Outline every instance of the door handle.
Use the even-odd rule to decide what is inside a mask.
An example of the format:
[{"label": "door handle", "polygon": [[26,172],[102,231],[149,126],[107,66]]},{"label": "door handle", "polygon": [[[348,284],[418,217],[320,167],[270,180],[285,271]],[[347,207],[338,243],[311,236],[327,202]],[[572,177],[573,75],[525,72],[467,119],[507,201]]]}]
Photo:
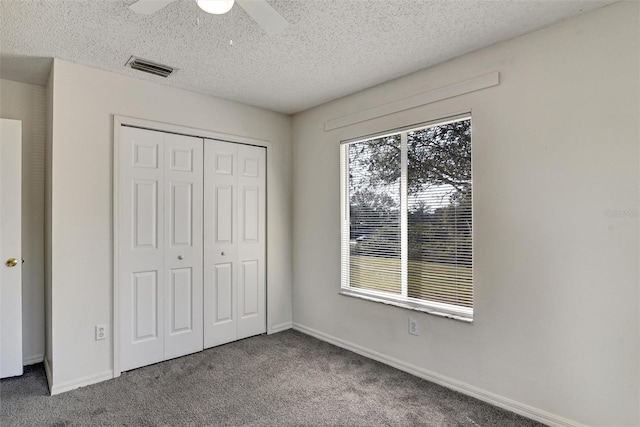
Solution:
[{"label": "door handle", "polygon": [[9,258],[6,262],[6,265],[9,267],[15,267],[18,263],[17,259],[12,257],[13,258]]}]

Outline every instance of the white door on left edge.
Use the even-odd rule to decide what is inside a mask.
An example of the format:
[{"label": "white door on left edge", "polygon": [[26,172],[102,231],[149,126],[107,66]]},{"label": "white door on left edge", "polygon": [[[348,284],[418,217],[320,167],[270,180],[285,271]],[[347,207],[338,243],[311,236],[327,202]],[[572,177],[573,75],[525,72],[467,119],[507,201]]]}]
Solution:
[{"label": "white door on left edge", "polygon": [[202,317],[202,151],[203,139],[122,126],[119,150],[119,238],[118,261],[120,300],[120,321],[121,367],[123,371],[202,350],[203,346]]},{"label": "white door on left edge", "polygon": [[22,317],[21,236],[21,154],[22,122],[17,120],[0,119],[0,278],[0,378],[22,375],[23,371],[22,350]]}]

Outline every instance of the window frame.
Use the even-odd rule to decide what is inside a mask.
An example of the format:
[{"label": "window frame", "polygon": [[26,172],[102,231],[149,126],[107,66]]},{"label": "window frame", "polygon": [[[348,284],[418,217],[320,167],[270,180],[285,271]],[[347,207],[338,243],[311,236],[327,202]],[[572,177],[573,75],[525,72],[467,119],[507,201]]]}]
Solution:
[{"label": "window frame", "polygon": [[[464,307],[446,303],[418,299],[388,292],[351,287],[349,283],[350,267],[350,213],[348,155],[348,145],[399,134],[401,139],[400,209],[401,213],[401,272],[402,292],[406,295],[408,271],[408,245],[407,169],[408,163],[407,146],[407,133],[464,120],[473,120],[470,112],[455,115],[364,136],[344,140],[340,142],[340,207],[341,277],[339,294],[385,304],[418,311],[466,322],[473,322],[474,307]],[[475,291],[475,282],[473,277],[474,263],[473,251],[475,230],[475,226],[472,230],[472,290]],[[473,189],[473,160],[471,161],[471,180]],[[473,217],[473,190],[472,192],[472,219]],[[475,293],[473,291],[472,301],[475,302]]]}]

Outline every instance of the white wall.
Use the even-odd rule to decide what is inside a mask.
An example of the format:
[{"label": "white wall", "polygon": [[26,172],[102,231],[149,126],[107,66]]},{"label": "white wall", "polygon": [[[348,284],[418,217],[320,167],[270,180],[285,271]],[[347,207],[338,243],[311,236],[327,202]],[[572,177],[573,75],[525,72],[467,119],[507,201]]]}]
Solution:
[{"label": "white wall", "polygon": [[26,365],[43,361],[45,346],[44,290],[44,209],[45,129],[45,91],[44,87],[0,79],[0,117],[21,120],[23,137],[22,146],[22,256],[25,261],[22,267],[22,291],[23,307],[22,312],[23,334],[23,360]]},{"label": "white wall", "polygon": [[[589,425],[639,425],[639,215],[640,66],[639,3],[622,2],[459,58],[446,63],[298,114],[293,118],[294,164],[294,326],[442,382],[551,423],[562,423],[564,418]],[[340,274],[339,203],[339,141],[467,111],[473,111],[475,321],[469,324],[339,295]],[[323,122],[494,71],[499,71],[501,85],[325,133]],[[421,336],[414,337],[407,334],[407,317],[419,318]],[[606,215],[609,210],[625,211],[618,217]]]},{"label": "white wall", "polygon": [[291,323],[291,155],[290,150],[291,118],[282,114],[139,80],[55,59],[53,87],[53,128],[51,181],[52,203],[51,207],[52,279],[53,393],[78,385],[108,378],[113,367],[111,340],[94,341],[94,325],[112,323],[112,184],[113,114],[122,115],[254,138],[269,140],[273,146],[268,153],[267,185],[268,199],[268,251],[267,279],[268,283],[267,322],[269,330]]}]

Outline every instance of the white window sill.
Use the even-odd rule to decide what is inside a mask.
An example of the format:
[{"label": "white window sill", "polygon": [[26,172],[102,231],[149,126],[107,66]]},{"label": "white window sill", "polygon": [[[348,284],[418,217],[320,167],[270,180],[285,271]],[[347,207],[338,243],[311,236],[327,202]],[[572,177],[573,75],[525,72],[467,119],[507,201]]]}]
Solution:
[{"label": "white window sill", "polygon": [[434,303],[430,304],[418,303],[414,303],[406,300],[396,299],[392,296],[365,291],[345,288],[341,288],[339,293],[342,295],[395,306],[411,310],[422,312],[433,315],[447,318],[467,323],[473,323],[472,313],[472,309],[468,309],[468,312],[462,313],[461,309],[459,314],[445,307],[449,304],[440,304]]}]

